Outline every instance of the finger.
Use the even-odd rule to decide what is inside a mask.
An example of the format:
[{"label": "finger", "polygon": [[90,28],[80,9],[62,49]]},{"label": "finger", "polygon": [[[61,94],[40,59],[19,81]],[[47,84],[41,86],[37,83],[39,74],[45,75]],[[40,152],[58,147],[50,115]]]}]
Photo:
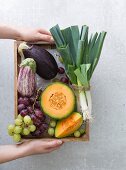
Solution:
[{"label": "finger", "polygon": [[46,149],[46,153],[49,153],[58,149],[62,146],[60,145],[61,146],[57,146],[53,148],[48,148]]},{"label": "finger", "polygon": [[38,36],[40,37],[38,37],[40,41],[42,41],[51,42],[51,43],[55,41],[53,40],[52,36],[43,34],[39,34]]},{"label": "finger", "polygon": [[54,149],[58,147],[60,147],[64,144],[63,143],[59,145],[54,147],[54,146],[52,147],[48,147],[45,149],[51,149],[55,148]]},{"label": "finger", "polygon": [[39,33],[49,35],[51,35],[51,33],[45,29],[40,28],[38,29]]},{"label": "finger", "polygon": [[61,145],[62,145],[63,141],[62,143],[62,140],[52,140],[54,141],[50,141],[46,143],[46,148],[50,148],[49,149],[57,147]]}]

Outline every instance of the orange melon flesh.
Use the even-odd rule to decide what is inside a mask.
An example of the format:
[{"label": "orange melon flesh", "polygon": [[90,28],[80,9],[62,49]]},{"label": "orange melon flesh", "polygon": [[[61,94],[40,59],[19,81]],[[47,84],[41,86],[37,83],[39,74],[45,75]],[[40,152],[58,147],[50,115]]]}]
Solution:
[{"label": "orange melon flesh", "polygon": [[64,84],[59,82],[55,82],[57,83],[52,83],[51,85],[47,86],[47,87],[43,92],[41,96],[41,105],[44,112],[51,117],[55,119],[61,119],[66,117],[73,112],[73,111],[75,107],[75,96],[71,88]]},{"label": "orange melon flesh", "polygon": [[81,114],[77,112],[72,113],[69,117],[68,117],[59,121],[58,121],[57,125],[55,129],[55,137],[58,138],[62,138],[68,136],[72,134],[78,129],[79,129],[83,122],[83,118]]}]

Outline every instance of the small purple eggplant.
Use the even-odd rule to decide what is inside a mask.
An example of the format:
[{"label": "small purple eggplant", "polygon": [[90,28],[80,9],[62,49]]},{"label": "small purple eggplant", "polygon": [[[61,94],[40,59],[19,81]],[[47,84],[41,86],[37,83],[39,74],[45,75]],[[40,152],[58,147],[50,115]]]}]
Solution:
[{"label": "small purple eggplant", "polygon": [[46,50],[41,47],[42,46],[36,45],[30,45],[25,43],[21,43],[18,48],[18,53],[22,56],[20,57],[27,58],[33,58],[35,61],[37,66],[36,73],[41,77],[47,80],[53,79],[57,74],[58,70],[58,67],[56,62],[53,56]]},{"label": "small purple eggplant", "polygon": [[36,71],[36,64],[34,60],[30,58],[26,58],[28,59],[23,60],[20,66],[20,69],[18,77],[17,86],[18,92],[22,95],[20,96],[25,96],[29,97],[33,95],[35,91],[36,85],[35,73]]}]

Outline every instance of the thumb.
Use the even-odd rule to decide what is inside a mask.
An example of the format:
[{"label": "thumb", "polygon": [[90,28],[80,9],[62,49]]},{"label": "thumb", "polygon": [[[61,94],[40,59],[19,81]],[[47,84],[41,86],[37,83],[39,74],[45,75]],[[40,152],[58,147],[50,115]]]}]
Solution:
[{"label": "thumb", "polygon": [[55,140],[51,141],[48,141],[46,144],[46,148],[53,148],[61,145],[63,142],[62,140]]}]

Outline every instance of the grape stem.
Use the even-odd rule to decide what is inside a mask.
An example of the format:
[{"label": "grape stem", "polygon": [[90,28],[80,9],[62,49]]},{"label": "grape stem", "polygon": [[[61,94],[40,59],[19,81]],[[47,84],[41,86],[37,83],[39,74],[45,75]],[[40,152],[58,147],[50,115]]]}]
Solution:
[{"label": "grape stem", "polygon": [[40,87],[37,91],[37,95],[36,95],[32,108],[33,106],[33,112],[35,109],[35,105],[37,98],[38,100],[39,95],[39,91],[43,89]]}]

